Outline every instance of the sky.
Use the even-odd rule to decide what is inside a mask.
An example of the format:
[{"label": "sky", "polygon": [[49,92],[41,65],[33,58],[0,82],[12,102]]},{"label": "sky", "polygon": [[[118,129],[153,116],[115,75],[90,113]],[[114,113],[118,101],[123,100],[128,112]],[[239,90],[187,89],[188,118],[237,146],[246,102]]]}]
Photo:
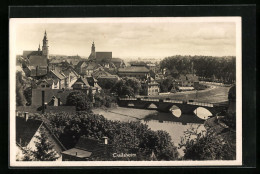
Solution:
[{"label": "sky", "polygon": [[91,51],[91,45],[94,40],[97,51],[112,51],[113,57],[126,58],[162,58],[175,55],[196,55],[219,56],[236,56],[236,24],[233,22],[181,22],[177,23],[173,22],[135,22],[113,23],[109,22],[85,23],[50,23],[41,21],[41,23],[20,23],[15,26],[16,37],[15,42],[16,54],[22,54],[23,50],[37,50],[40,43],[41,47],[45,29],[47,31],[47,35],[49,42],[49,54],[76,55],[88,57]]}]

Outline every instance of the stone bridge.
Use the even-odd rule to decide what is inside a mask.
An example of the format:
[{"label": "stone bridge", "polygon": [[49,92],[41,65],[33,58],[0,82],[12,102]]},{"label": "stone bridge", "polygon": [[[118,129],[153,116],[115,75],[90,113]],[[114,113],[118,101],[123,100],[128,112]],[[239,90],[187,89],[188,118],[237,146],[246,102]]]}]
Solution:
[{"label": "stone bridge", "polygon": [[212,113],[212,116],[216,116],[216,114],[228,108],[228,104],[214,103],[196,102],[191,100],[187,101],[168,99],[156,99],[138,98],[118,98],[118,105],[121,107],[131,107],[141,109],[149,109],[150,104],[154,104],[157,108],[158,111],[165,112],[170,112],[171,107],[175,105],[176,106],[181,110],[182,114],[194,114],[194,111],[199,107],[205,108],[206,109]]}]

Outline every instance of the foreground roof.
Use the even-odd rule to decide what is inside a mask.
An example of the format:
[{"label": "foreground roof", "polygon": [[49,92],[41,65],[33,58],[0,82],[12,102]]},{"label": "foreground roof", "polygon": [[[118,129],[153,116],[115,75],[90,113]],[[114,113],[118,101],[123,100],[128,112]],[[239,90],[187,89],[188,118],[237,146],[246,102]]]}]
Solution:
[{"label": "foreground roof", "polygon": [[90,157],[92,153],[88,151],[79,149],[77,148],[73,148],[68,150],[62,152],[62,153],[67,155],[76,156],[80,158],[86,158]]},{"label": "foreground roof", "polygon": [[27,146],[39,128],[42,124],[43,122],[40,120],[28,119],[26,122],[25,119],[22,117],[16,117],[16,142],[17,142],[23,147]]}]

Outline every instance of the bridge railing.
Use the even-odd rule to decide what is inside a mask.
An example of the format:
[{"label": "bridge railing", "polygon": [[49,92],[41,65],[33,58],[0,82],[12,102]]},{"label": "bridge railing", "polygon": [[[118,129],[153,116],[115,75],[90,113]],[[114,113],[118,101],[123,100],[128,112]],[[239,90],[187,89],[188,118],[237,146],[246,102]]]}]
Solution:
[{"label": "bridge railing", "polygon": [[165,99],[164,101],[163,99],[163,102],[174,103],[178,103],[182,104],[184,102],[181,100],[174,100],[170,99],[170,100]]},{"label": "bridge railing", "polygon": [[137,100],[137,98],[129,97],[131,98],[119,98],[119,100],[127,100],[125,101],[132,100]]},{"label": "bridge railing", "polygon": [[149,98],[151,99],[141,98],[142,101],[152,101],[159,102],[159,99],[153,99]]},{"label": "bridge railing", "polygon": [[211,103],[201,102],[187,102],[187,104],[200,106],[213,107],[215,106]]},{"label": "bridge railing", "polygon": [[[161,102],[174,103],[178,103],[182,104],[185,103],[190,105],[194,105],[208,107],[214,107],[214,104],[205,102],[201,102],[189,101],[186,102],[181,100],[165,99],[160,101],[163,101]],[[155,102],[159,102],[160,100],[160,99],[144,98],[138,98],[130,97],[128,98],[119,98],[119,100],[130,101],[134,101],[139,100],[144,101]]]}]

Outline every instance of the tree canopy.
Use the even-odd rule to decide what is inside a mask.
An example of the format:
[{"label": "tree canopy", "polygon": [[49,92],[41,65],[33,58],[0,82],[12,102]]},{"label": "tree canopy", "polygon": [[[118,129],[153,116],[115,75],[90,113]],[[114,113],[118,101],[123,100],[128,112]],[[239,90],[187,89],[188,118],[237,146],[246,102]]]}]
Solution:
[{"label": "tree canopy", "polygon": [[175,56],[167,57],[163,59],[160,63],[160,68],[162,69],[166,68],[168,70],[172,77],[176,77],[177,74],[183,74],[194,73],[198,76],[212,79],[213,76],[218,79],[221,79],[225,82],[232,82],[235,80],[236,68],[236,58],[232,56],[227,57],[223,57],[201,56],[183,56],[177,55]]},{"label": "tree canopy", "polygon": [[67,96],[66,103],[67,106],[76,106],[76,110],[78,111],[82,111],[89,110],[91,109],[93,105],[91,101],[90,97],[92,97],[92,93],[91,95],[87,95],[87,94],[81,91],[74,91],[72,92]]},{"label": "tree canopy", "polygon": [[117,82],[112,88],[111,91],[112,92],[116,93],[118,96],[136,96],[134,95],[139,94],[139,92],[141,89],[141,85],[140,81],[139,81],[135,78],[124,78],[118,81]]},{"label": "tree canopy", "polygon": [[100,115],[96,115],[92,113],[88,112],[79,112],[81,113],[73,114],[64,113],[58,114],[45,114],[45,117],[48,121],[49,126],[65,146],[67,148],[73,148],[81,136],[89,137],[101,140],[103,136],[108,137],[108,141],[113,147],[113,152],[129,152],[134,149],[137,154],[139,160],[148,160],[153,151],[156,156],[158,160],[172,160],[177,159],[178,155],[177,148],[174,146],[170,136],[167,132],[163,131],[153,131],[146,125],[139,122],[124,122],[107,120],[107,119]]}]

